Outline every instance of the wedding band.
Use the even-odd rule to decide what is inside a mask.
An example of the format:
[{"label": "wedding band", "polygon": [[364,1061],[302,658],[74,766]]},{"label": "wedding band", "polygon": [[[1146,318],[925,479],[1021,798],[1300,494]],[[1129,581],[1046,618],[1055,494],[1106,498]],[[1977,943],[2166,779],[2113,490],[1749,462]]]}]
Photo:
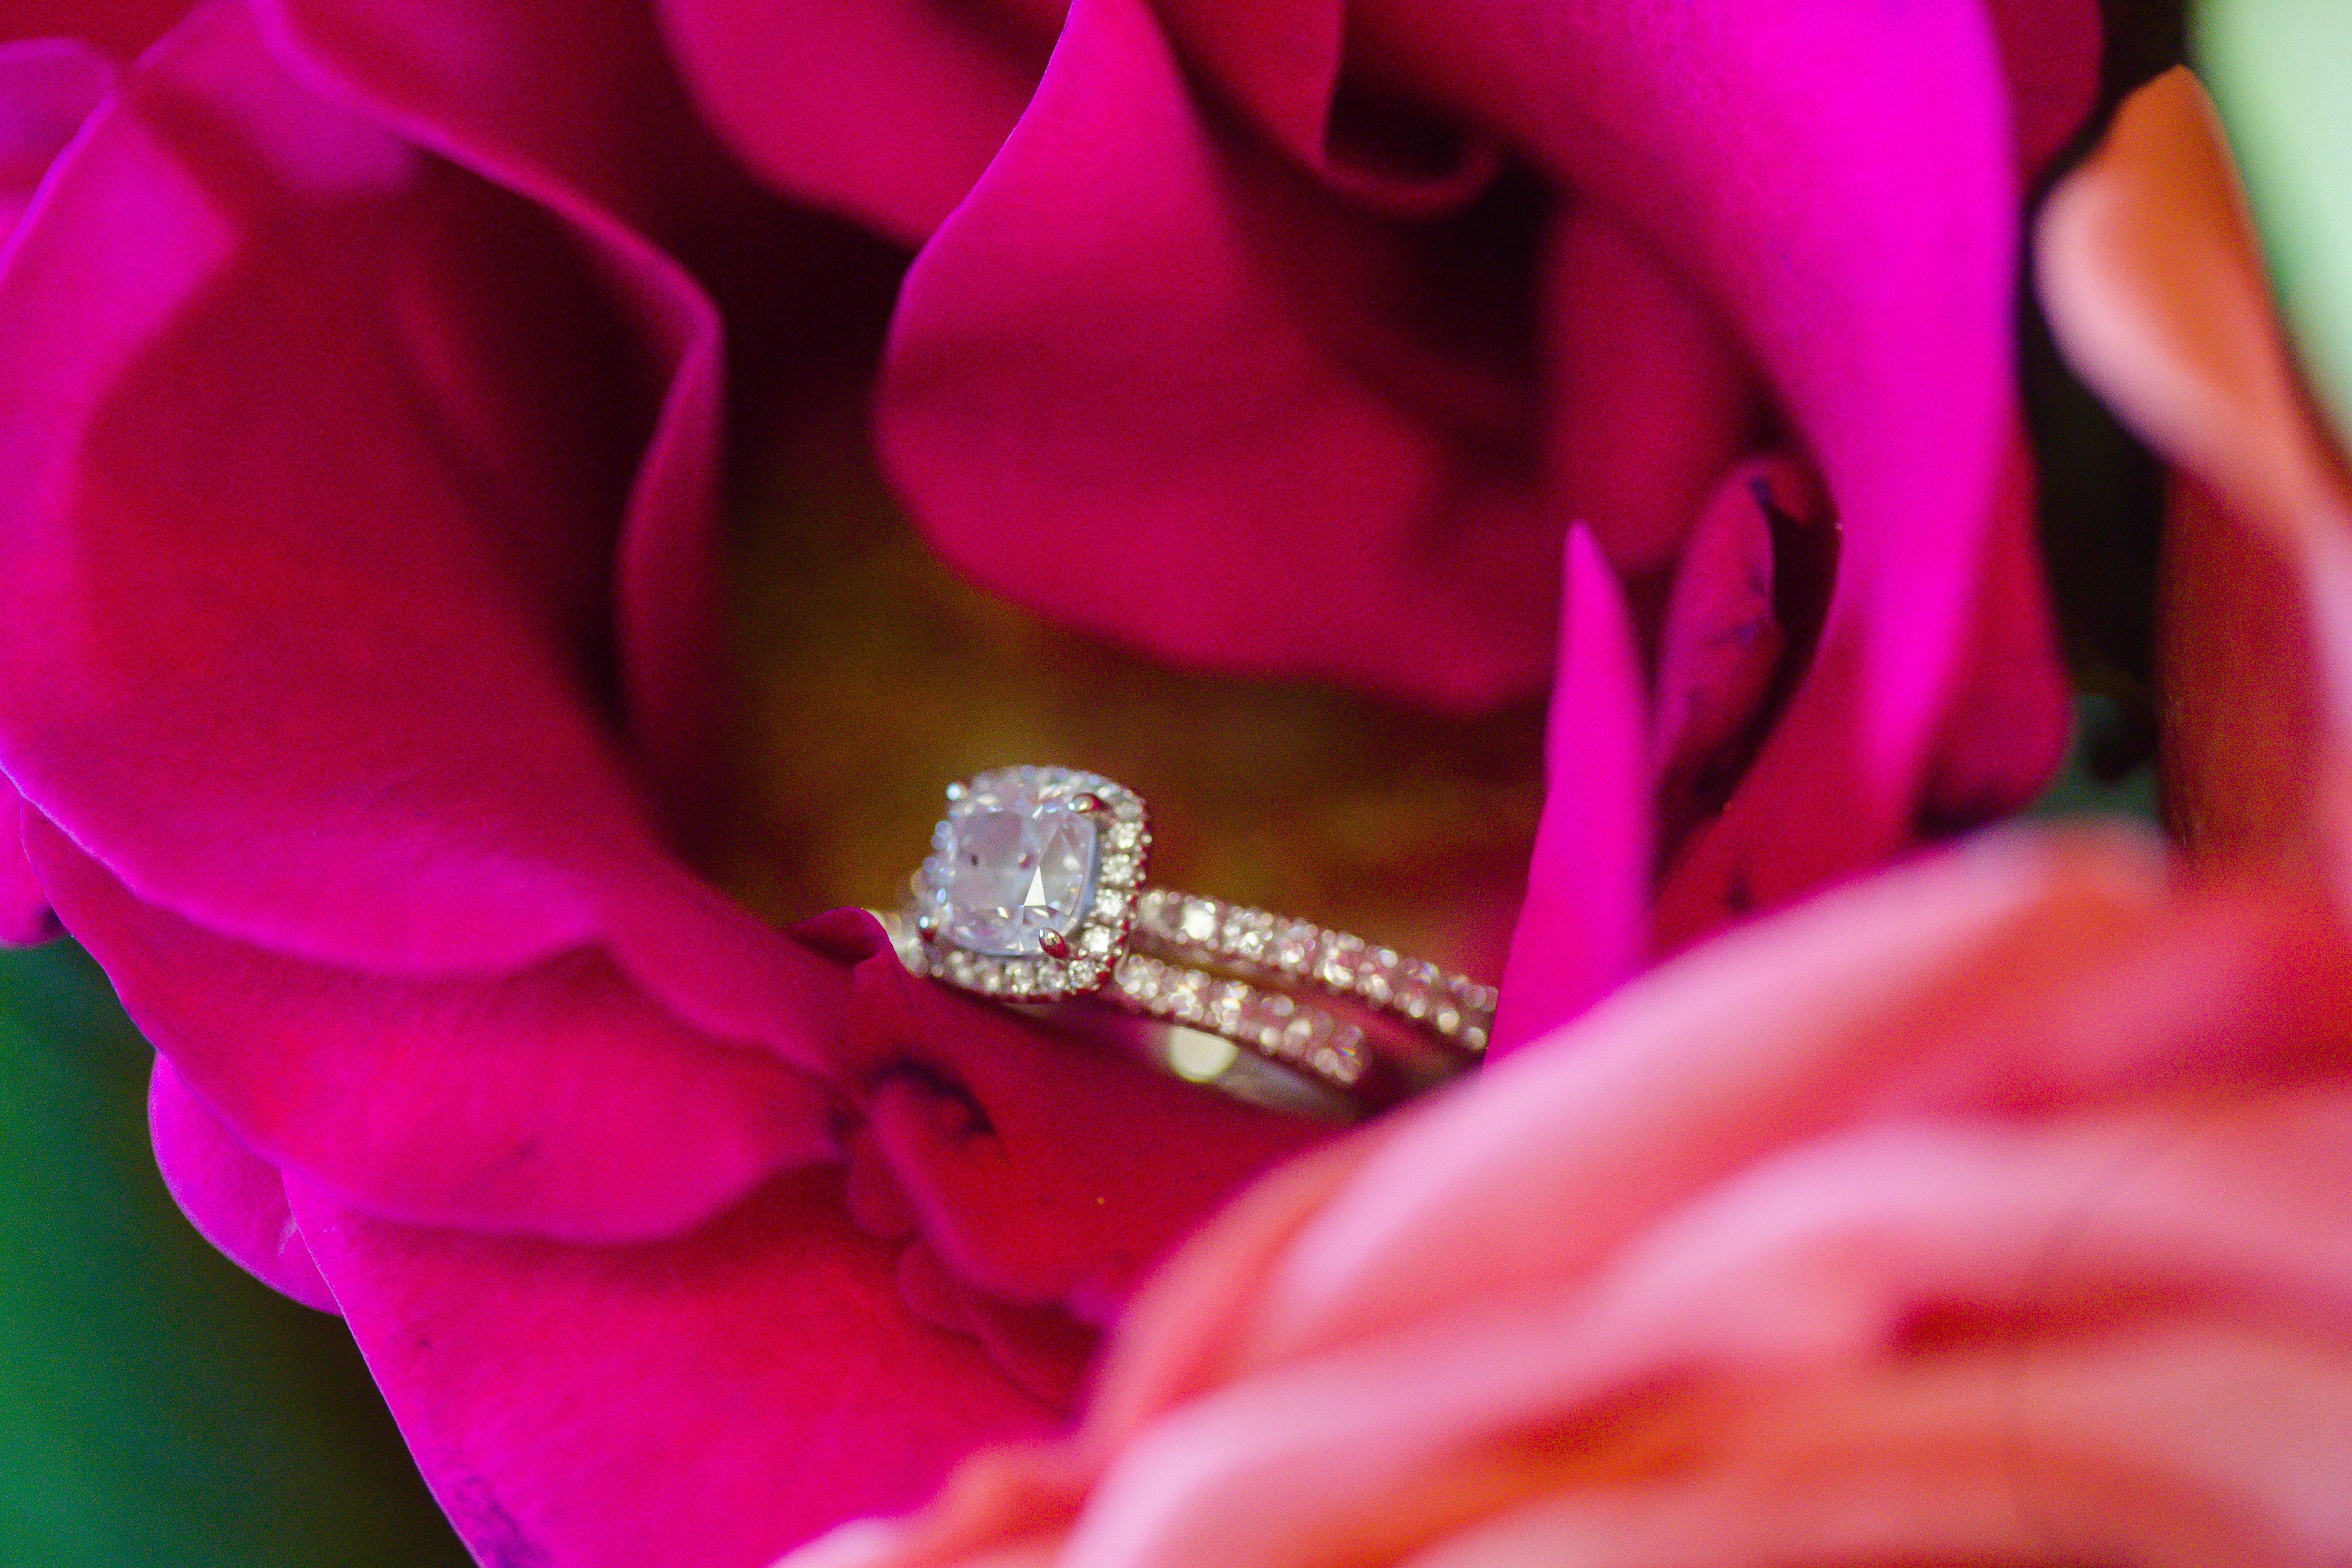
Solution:
[{"label": "wedding band", "polygon": [[1144,879],[1151,841],[1149,810],[1137,794],[1092,772],[1026,764],[993,770],[948,787],[947,805],[895,934],[909,970],[991,999],[1014,1004],[1108,1003],[1133,1014],[1217,1036],[1357,1101],[1409,1092],[1476,1063],[1488,1040],[1496,994],[1490,986],[1362,938],[1259,909],[1149,885]]}]

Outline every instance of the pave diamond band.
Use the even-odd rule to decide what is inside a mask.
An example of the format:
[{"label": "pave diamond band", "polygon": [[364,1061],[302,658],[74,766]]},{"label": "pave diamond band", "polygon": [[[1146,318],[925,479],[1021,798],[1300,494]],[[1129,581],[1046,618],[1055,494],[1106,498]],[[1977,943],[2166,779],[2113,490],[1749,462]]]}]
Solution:
[{"label": "pave diamond band", "polygon": [[1364,939],[1251,907],[1144,885],[1151,838],[1149,814],[1139,795],[1098,774],[1055,766],[998,768],[949,787],[946,808],[897,929],[900,956],[914,972],[1008,1004],[1105,1001],[1139,1016],[1217,1036],[1357,1101],[1390,1098],[1471,1066],[1487,1044],[1496,996],[1492,987]]},{"label": "pave diamond band", "polygon": [[1245,973],[1310,984],[1418,1026],[1468,1053],[1480,1053],[1486,1045],[1496,998],[1493,988],[1350,934],[1326,930],[1307,921],[1209,898],[1155,889],[1141,896],[1135,928],[1151,944],[1193,961],[1231,965]]}]

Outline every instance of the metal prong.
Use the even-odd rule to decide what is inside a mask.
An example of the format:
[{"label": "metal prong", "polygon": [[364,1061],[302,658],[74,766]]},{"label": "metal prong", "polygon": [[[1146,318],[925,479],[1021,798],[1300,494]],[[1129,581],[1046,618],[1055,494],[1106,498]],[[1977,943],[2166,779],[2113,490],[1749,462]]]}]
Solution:
[{"label": "metal prong", "polygon": [[1048,956],[1057,960],[1068,959],[1072,951],[1067,942],[1061,932],[1049,929],[1040,932],[1040,948]]},{"label": "metal prong", "polygon": [[1108,804],[1098,794],[1089,791],[1079,794],[1071,798],[1071,806],[1083,815],[1092,816],[1109,811]]},{"label": "metal prong", "polygon": [[937,923],[932,916],[926,914],[918,918],[915,923],[917,934],[922,942],[928,944],[936,942],[939,936]]}]

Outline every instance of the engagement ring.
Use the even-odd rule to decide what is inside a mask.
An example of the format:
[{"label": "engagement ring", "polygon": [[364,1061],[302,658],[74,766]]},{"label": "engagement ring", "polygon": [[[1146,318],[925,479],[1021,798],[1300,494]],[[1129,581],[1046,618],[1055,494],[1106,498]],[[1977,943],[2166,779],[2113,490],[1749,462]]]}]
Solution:
[{"label": "engagement ring", "polygon": [[[1490,986],[1364,939],[1255,908],[1148,885],[1144,877],[1151,842],[1149,811],[1137,794],[1097,774],[1068,768],[1027,765],[992,770],[947,789],[947,807],[894,934],[908,969],[991,999],[1025,1005],[1093,1000],[1229,1040],[1358,1102],[1391,1100],[1475,1064],[1487,1043],[1496,995]],[[1169,1064],[1188,1077],[1204,1077],[1178,1060]]]}]

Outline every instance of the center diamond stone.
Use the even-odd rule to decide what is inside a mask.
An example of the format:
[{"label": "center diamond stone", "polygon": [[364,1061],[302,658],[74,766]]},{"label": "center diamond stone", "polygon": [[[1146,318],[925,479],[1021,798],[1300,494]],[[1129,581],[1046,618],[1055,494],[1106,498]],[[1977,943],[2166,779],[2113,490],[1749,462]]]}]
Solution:
[{"label": "center diamond stone", "polygon": [[1072,803],[1084,789],[1076,781],[1041,777],[1024,770],[977,779],[939,826],[923,875],[932,915],[944,940],[975,952],[1006,956],[1039,953],[1044,931],[1072,932],[1092,900],[1097,868],[1097,826]]}]

